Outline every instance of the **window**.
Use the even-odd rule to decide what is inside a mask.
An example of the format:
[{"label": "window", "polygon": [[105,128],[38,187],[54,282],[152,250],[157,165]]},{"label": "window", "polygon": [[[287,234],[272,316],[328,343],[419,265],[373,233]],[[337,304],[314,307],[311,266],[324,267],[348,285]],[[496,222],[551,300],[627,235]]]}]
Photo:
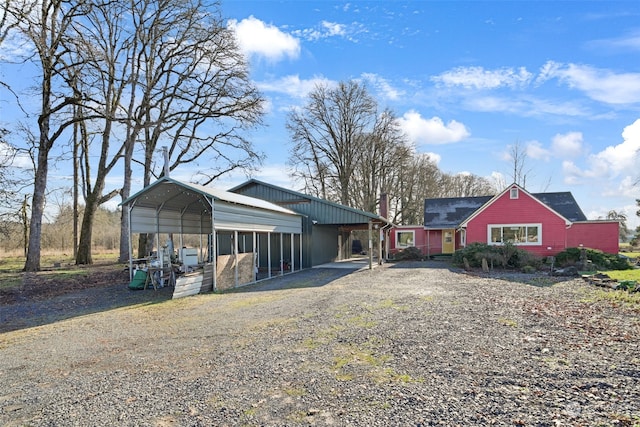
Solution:
[{"label": "window", "polygon": [[396,247],[403,248],[415,246],[415,233],[412,229],[411,231],[396,231]]},{"label": "window", "polygon": [[508,242],[518,245],[541,245],[541,232],[542,224],[523,224],[501,225],[489,225],[488,227],[488,243],[491,245],[501,245]]},{"label": "window", "polygon": [[518,199],[519,195],[518,188],[516,187],[514,187],[510,189],[510,199]]}]

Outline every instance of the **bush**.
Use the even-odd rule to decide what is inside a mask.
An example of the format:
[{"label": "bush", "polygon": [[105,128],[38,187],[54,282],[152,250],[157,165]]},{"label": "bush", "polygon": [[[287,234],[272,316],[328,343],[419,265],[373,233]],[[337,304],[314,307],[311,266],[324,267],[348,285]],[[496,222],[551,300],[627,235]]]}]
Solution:
[{"label": "bush", "polygon": [[[588,249],[584,249],[586,252],[586,258],[594,265],[596,269],[603,270],[624,270],[634,268],[627,259],[615,254],[609,254],[598,250]],[[578,248],[568,248],[556,255],[556,265],[560,267],[565,267],[574,265],[579,262],[582,249]]]},{"label": "bush", "polygon": [[408,247],[403,250],[397,254],[397,259],[402,260],[421,260],[425,257],[424,256],[420,250],[420,249],[414,246],[415,247]]},{"label": "bush", "polygon": [[463,266],[465,257],[470,266],[477,268],[481,267],[483,257],[489,263],[490,267],[499,266],[505,268],[520,269],[526,266],[536,269],[541,266],[542,260],[529,252],[509,243],[502,245],[490,245],[482,243],[474,242],[455,252],[452,258],[452,262],[456,265]]}]

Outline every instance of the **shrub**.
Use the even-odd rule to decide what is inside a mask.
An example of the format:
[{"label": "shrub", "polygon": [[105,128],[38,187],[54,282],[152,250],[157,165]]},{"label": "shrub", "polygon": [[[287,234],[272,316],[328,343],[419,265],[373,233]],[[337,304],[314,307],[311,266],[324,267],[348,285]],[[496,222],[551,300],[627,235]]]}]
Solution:
[{"label": "shrub", "polygon": [[509,243],[500,246],[474,242],[455,252],[452,258],[452,262],[456,265],[460,266],[464,265],[465,257],[471,267],[481,267],[482,259],[486,259],[491,267],[498,266],[505,268],[519,269],[525,266],[529,266],[535,269],[541,265],[542,260],[529,252]]},{"label": "shrub", "polygon": [[424,256],[419,248],[418,248],[414,246],[412,247],[408,247],[398,253],[397,258],[397,259],[402,260],[422,260]]},{"label": "shrub", "polygon": [[[615,254],[609,254],[598,250],[588,249],[584,249],[586,252],[586,258],[594,265],[596,269],[605,270],[624,270],[634,268],[627,259]],[[568,248],[556,255],[556,266],[563,267],[574,265],[579,262],[582,249],[578,248]]]}]

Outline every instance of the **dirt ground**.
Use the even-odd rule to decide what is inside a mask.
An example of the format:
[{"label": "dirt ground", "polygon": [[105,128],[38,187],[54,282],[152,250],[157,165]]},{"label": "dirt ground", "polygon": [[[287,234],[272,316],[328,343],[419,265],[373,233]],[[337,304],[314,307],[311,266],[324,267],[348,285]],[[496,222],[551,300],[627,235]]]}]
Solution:
[{"label": "dirt ground", "polygon": [[[324,269],[303,271],[224,294],[205,294],[172,301],[160,291],[126,291],[126,282],[112,286],[143,301],[116,304],[113,308],[41,317],[36,326],[17,326],[0,335],[0,426],[75,426],[98,425],[147,426],[354,426],[438,425],[589,426],[640,426],[640,314],[632,309],[597,299],[596,289],[579,280],[522,282],[467,274],[440,262],[389,265],[358,272]],[[74,305],[89,307],[90,295],[112,287],[93,287],[47,299],[70,311]],[[20,321],[12,316],[7,323]]]}]

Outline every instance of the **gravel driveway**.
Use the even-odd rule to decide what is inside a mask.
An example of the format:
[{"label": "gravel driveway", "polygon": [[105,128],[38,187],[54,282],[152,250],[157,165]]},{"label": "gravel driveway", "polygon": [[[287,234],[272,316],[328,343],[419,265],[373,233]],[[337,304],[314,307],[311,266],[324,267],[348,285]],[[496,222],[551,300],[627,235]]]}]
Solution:
[{"label": "gravel driveway", "polygon": [[492,278],[475,277],[448,268],[447,263],[426,263],[389,265],[349,274],[334,270],[308,270],[231,293],[203,295],[112,309],[0,334],[0,425],[17,426],[346,426],[424,426],[428,425],[463,426],[640,426],[640,313],[592,299],[596,290],[577,279],[543,287]]}]

